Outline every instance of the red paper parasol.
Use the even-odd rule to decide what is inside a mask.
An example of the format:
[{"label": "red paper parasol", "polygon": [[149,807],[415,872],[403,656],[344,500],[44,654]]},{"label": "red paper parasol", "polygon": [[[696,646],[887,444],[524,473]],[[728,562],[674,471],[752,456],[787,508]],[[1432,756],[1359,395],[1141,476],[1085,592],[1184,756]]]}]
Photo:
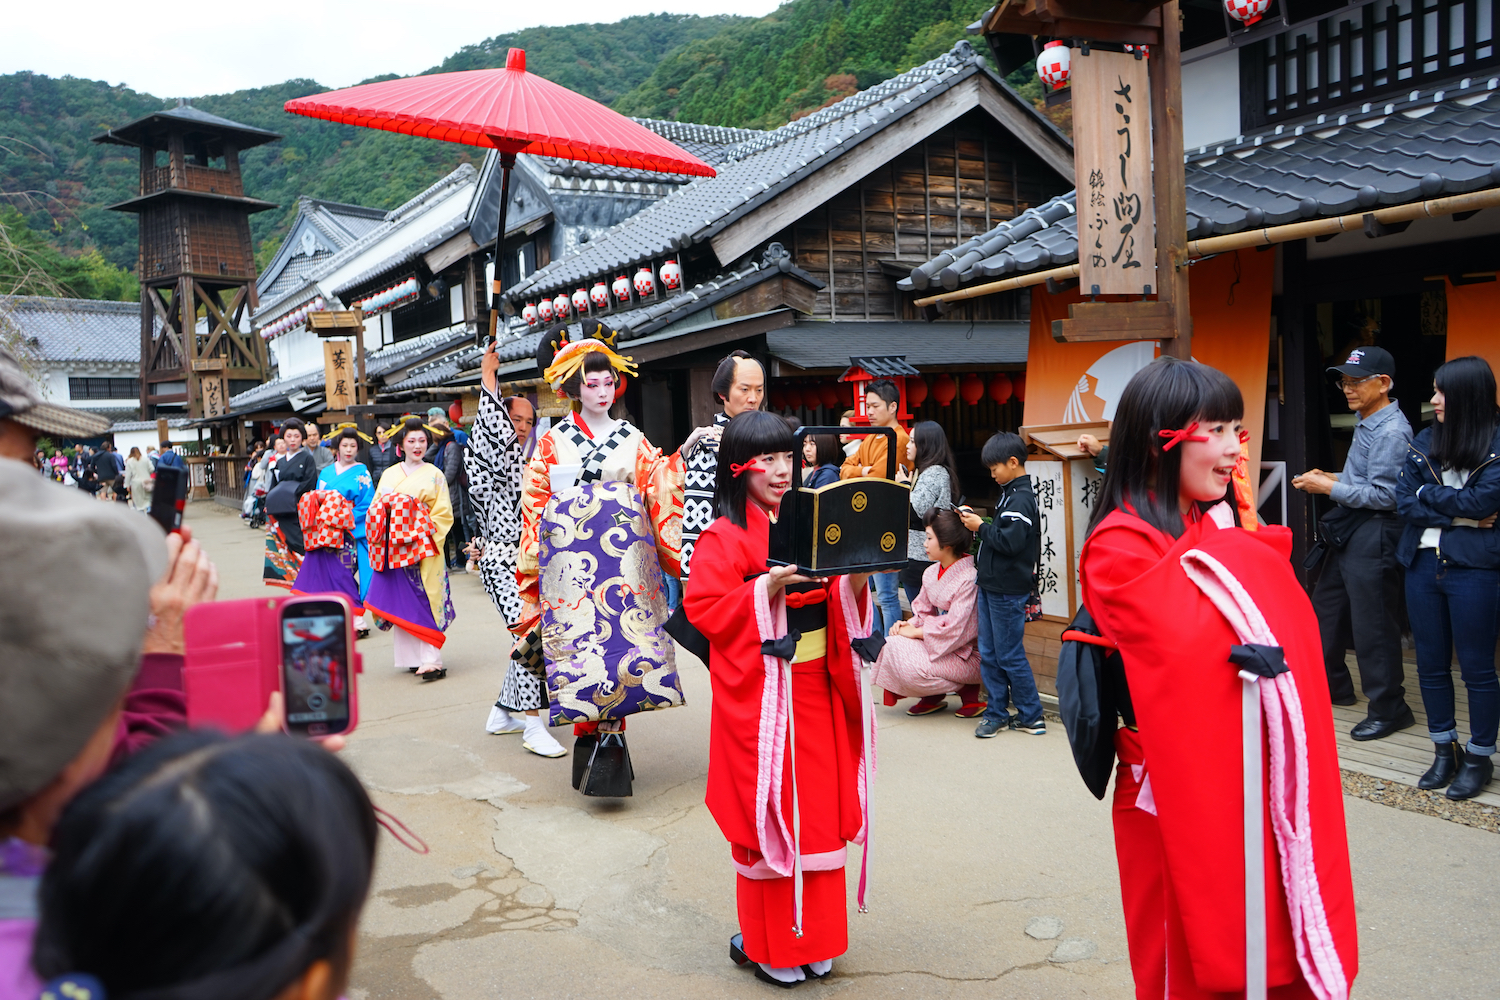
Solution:
[{"label": "red paper parasol", "polygon": [[[287,112],[338,122],[499,150],[502,180],[495,253],[504,237],[511,169],[519,152],[657,172],[713,177],[715,169],[650,130],[596,102],[526,71],[524,50],[510,48],[505,68],[437,74],[362,85],[286,102]],[[498,323],[499,269],[492,287],[490,331],[492,337]]]}]

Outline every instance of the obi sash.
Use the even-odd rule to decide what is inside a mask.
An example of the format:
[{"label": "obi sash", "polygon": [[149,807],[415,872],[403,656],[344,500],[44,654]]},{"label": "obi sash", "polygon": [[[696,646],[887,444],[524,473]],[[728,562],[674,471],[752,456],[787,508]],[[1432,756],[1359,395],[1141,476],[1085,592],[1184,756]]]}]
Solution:
[{"label": "obi sash", "polygon": [[304,537],[304,546],[307,551],[319,549],[339,549],[345,544],[346,532],[353,532],[354,526],[353,505],[348,498],[333,490],[316,490],[304,494],[298,503],[298,518]]},{"label": "obi sash", "polygon": [[376,571],[402,568],[419,564],[425,558],[437,555],[438,551],[432,537],[435,530],[427,505],[418,498],[398,492],[379,495],[371,502],[366,519],[366,535],[372,568]]}]

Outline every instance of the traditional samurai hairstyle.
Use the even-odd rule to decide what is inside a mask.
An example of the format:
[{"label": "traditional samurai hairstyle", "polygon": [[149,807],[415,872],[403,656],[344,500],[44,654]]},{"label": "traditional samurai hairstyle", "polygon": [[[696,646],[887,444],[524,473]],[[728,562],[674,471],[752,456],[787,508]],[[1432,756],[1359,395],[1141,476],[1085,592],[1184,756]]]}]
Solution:
[{"label": "traditional samurai hairstyle", "polygon": [[369,890],[377,837],[375,810],[357,778],[336,756],[308,742],[277,735],[230,737],[198,729],[169,737],[130,759],[81,792],[67,807],[54,833],[55,855],[41,882],[33,964],[43,979],[71,973],[95,976],[110,998],[148,995],[155,1000],[271,1000],[316,961],[328,959],[337,975],[350,965],[350,938]]},{"label": "traditional samurai hairstyle", "polygon": [[734,382],[738,364],[742,359],[757,364],[761,369],[763,378],[767,375],[765,366],[759,359],[745,351],[737,349],[721,360],[716,369],[711,382],[711,390],[722,405],[726,401]]},{"label": "traditional samurai hairstyle", "polygon": [[743,412],[730,420],[724,429],[719,448],[714,505],[716,516],[724,517],[743,530],[746,526],[747,481],[744,476],[734,476],[731,466],[741,465],[762,454],[792,452],[795,446],[794,434],[783,418],[773,413],[757,410]]},{"label": "traditional samurai hairstyle", "polygon": [[537,365],[558,396],[578,400],[582,381],[587,373],[613,369],[622,375],[635,375],[637,368],[630,358],[619,355],[614,349],[618,333],[602,322],[591,318],[583,321],[581,336],[571,339],[567,337],[566,328],[561,328],[553,335],[543,334],[537,353]]},{"label": "traditional samurai hairstyle", "polygon": [[920,421],[912,428],[911,439],[915,445],[915,470],[918,475],[929,467],[940,466],[947,471],[949,479],[950,503],[956,503],[961,494],[955,458],[942,426],[934,421]]},{"label": "traditional samurai hairstyle", "polygon": [[1432,425],[1430,462],[1441,469],[1473,470],[1488,457],[1500,416],[1496,404],[1496,378],[1486,359],[1472,355],[1454,359],[1440,366],[1434,374],[1435,388],[1445,396],[1445,419]]},{"label": "traditional samurai hairstyle", "polygon": [[[1109,456],[1101,496],[1087,527],[1091,533],[1112,510],[1130,510],[1155,528],[1174,537],[1180,537],[1185,527],[1179,504],[1181,453],[1178,447],[1163,448],[1169,443],[1159,433],[1184,429],[1195,421],[1203,423],[1240,420],[1244,413],[1243,397],[1235,383],[1219,370],[1196,362],[1162,356],[1136,373],[1123,389],[1111,427]],[[1231,481],[1223,499],[1228,500],[1238,522],[1238,513]],[[1200,503],[1204,511],[1218,501]]]},{"label": "traditional samurai hairstyle", "polygon": [[966,555],[973,543],[973,533],[965,526],[957,512],[951,509],[933,507],[924,515],[923,522],[925,526],[931,528],[940,546],[950,548],[958,556]]}]

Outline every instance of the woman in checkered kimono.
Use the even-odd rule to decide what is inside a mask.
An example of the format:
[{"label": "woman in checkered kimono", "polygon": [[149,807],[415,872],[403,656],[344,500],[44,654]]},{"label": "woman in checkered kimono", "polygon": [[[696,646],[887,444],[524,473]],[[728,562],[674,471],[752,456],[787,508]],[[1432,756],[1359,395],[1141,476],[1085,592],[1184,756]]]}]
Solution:
[{"label": "woman in checkered kimono", "polygon": [[[422,459],[433,441],[433,433],[416,416],[405,420],[395,438],[404,460],[389,467],[381,477],[371,509],[372,519],[384,508],[378,501],[385,495],[399,492],[413,497],[425,508],[432,526],[432,551],[416,565],[397,568],[388,565],[373,572],[364,604],[379,620],[382,631],[394,628],[395,666],[410,670],[425,682],[446,677],[441,651],[447,628],[455,618],[444,556],[444,541],[455,519],[444,472]],[[390,530],[376,531],[373,525],[367,532],[371,538],[389,538]]]},{"label": "woman in checkered kimono", "polygon": [[[671,643],[659,626],[666,620],[662,574],[678,576],[681,550],[683,461],[680,453],[668,457],[650,443],[638,428],[608,415],[627,374],[634,374],[634,364],[612,351],[613,330],[588,319],[585,336],[563,344],[543,343],[537,361],[554,388],[574,401],[574,410],[541,437],[525,472],[521,501],[522,531],[516,566],[522,612],[513,630],[519,638],[515,659],[501,689],[500,710],[519,714],[524,738],[524,747],[543,756],[560,757],[567,753],[547,730],[542,709],[555,721],[578,717],[558,700],[568,693],[548,690],[542,655],[544,604],[549,612],[551,642],[569,644],[569,613],[595,615],[597,633],[617,636],[639,628],[638,660],[631,671],[667,674],[667,686],[677,688]],[[654,566],[639,565],[628,559],[620,561],[621,583],[632,592],[635,610],[628,613],[597,598],[600,588],[588,589],[602,534],[615,524],[590,524],[566,538],[556,530],[541,539],[543,520],[561,516],[553,497],[578,485],[630,483],[654,545]],[[681,696],[646,695],[653,683],[609,676],[587,695],[597,707],[606,690],[627,701],[599,706],[594,715],[608,731],[623,729],[623,714],[680,703]],[[576,754],[591,753],[600,722],[575,723]],[[701,434],[695,434],[682,450],[689,452]],[[580,660],[563,664],[565,673]]]}]

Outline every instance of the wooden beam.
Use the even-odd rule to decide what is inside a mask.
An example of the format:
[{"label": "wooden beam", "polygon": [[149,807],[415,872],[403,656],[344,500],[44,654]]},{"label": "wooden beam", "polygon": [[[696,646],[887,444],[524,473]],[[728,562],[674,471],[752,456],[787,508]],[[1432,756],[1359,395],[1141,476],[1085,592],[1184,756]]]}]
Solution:
[{"label": "wooden beam", "polygon": [[1062,38],[1086,38],[1094,41],[1145,44],[1155,47],[1161,45],[1161,31],[1158,26],[1149,24],[1130,24],[1068,18],[1050,21],[1007,15],[995,20],[988,33],[1040,35]]},{"label": "wooden beam", "polygon": [[1157,166],[1154,177],[1157,300],[1170,306],[1171,316],[1164,326],[1168,334],[1162,338],[1162,353],[1185,360],[1191,359],[1191,325],[1186,228],[1185,171],[1181,111],[1182,101],[1179,0],[1170,0],[1161,8],[1162,44],[1149,58],[1153,161]]},{"label": "wooden beam", "polygon": [[[1068,183],[1075,184],[1075,171],[1071,145],[1065,146],[1059,143],[1056,133],[1046,128],[1033,113],[1018,107],[1012,98],[1004,94],[986,79],[979,89],[979,106],[1019,139],[1021,143]],[[1013,200],[1018,200],[1018,194],[1014,194]]]},{"label": "wooden beam", "polygon": [[1074,342],[1161,339],[1165,341],[1164,332],[1170,331],[1173,318],[1173,307],[1171,303],[1143,301],[1112,303],[1078,303],[1070,306],[1070,319],[1052,321],[1053,338],[1061,342]]}]

